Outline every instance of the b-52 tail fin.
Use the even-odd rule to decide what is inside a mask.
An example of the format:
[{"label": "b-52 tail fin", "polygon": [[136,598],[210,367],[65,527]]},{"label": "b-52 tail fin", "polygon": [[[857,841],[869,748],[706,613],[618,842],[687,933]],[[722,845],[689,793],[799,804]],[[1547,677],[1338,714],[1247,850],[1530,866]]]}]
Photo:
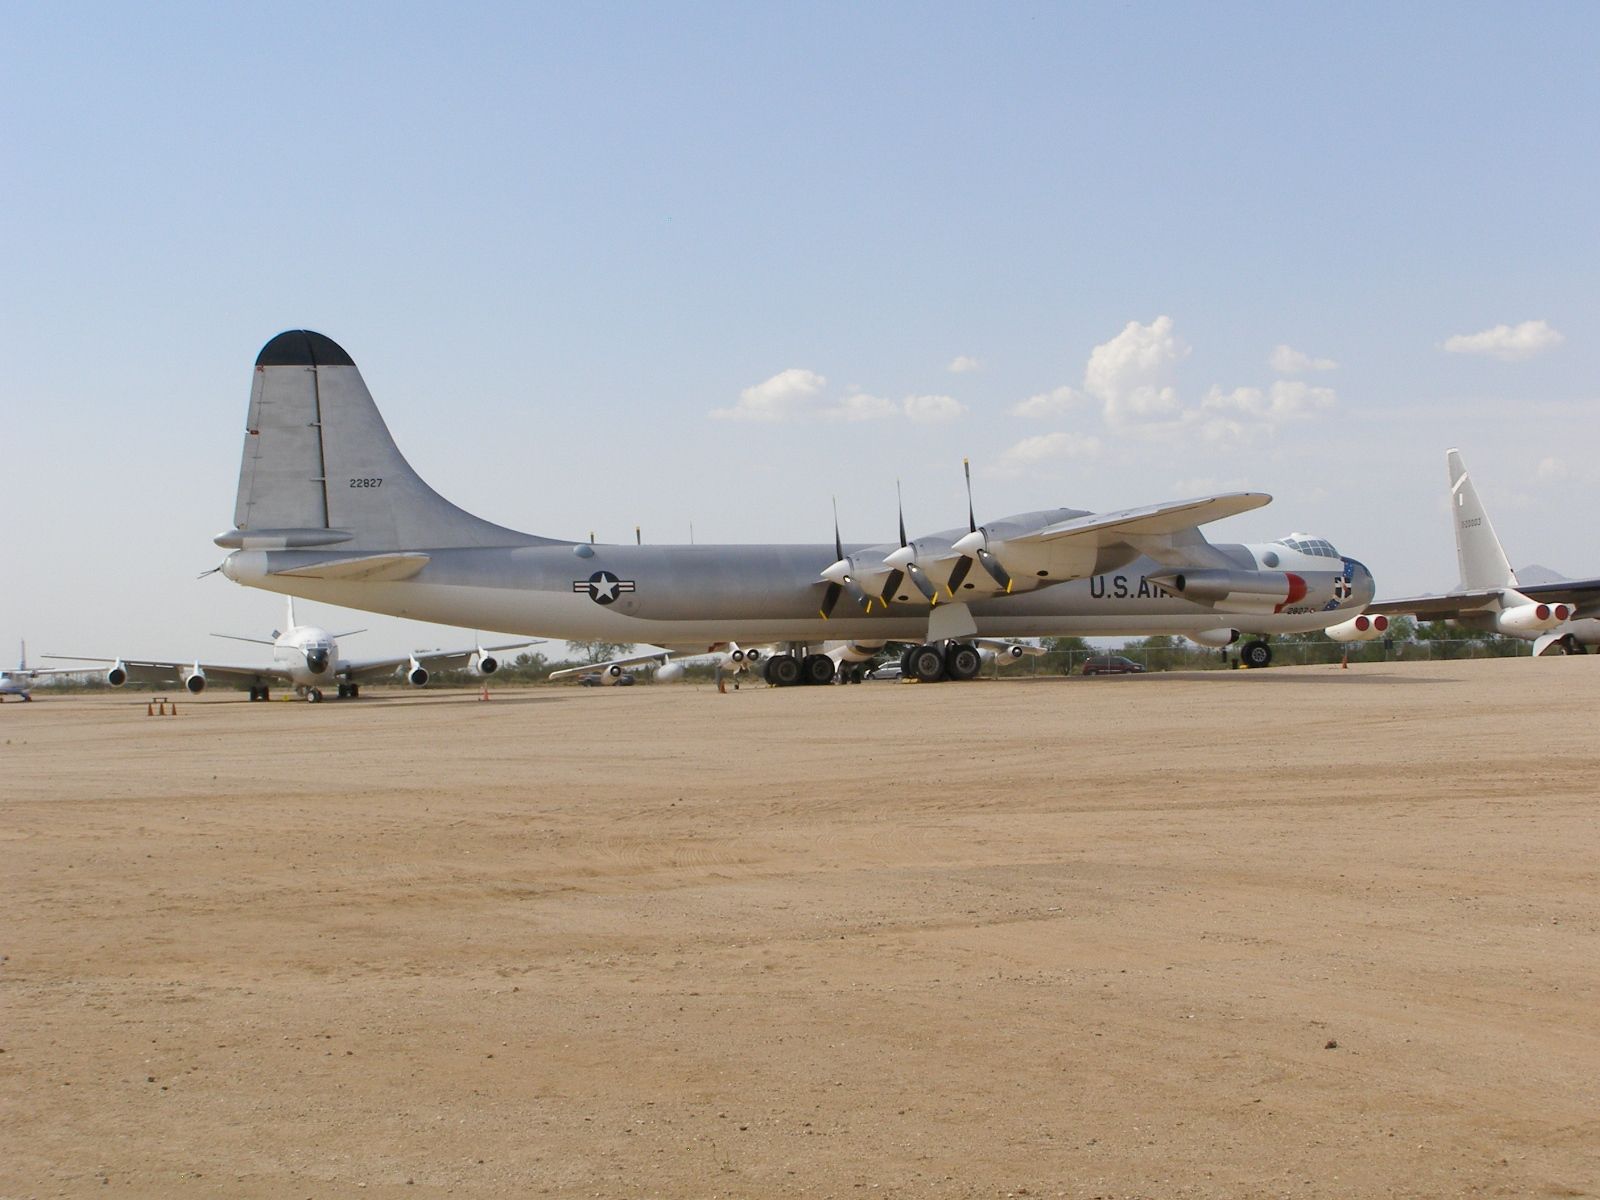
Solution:
[{"label": "b-52 tail fin", "polygon": [[1451,487],[1451,505],[1462,590],[1488,589],[1517,586],[1517,580],[1457,449],[1446,450]]}]

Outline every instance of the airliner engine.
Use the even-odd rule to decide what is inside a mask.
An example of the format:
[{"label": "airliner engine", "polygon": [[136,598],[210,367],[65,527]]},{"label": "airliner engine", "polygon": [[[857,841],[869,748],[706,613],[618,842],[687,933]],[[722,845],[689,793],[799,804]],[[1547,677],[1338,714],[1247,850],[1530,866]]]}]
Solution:
[{"label": "airliner engine", "polygon": [[1307,593],[1307,582],[1301,575],[1289,572],[1265,572],[1219,569],[1200,569],[1151,575],[1148,580],[1195,603],[1230,611],[1261,613],[1275,612],[1302,599]]},{"label": "airliner engine", "polygon": [[123,663],[119,659],[106,673],[105,678],[107,683],[113,687],[121,687],[128,681],[128,673]]},{"label": "airliner engine", "polygon": [[200,668],[196,667],[192,670],[183,674],[183,685],[189,693],[197,695],[204,691],[207,683],[205,674]]},{"label": "airliner engine", "polygon": [[687,670],[683,664],[669,661],[660,665],[655,674],[656,682],[674,682],[682,680],[685,676]]},{"label": "airliner engine", "polygon": [[481,652],[473,657],[472,664],[473,669],[476,673],[486,676],[494,674],[500,668],[500,662],[493,655]]},{"label": "airliner engine", "polygon": [[430,676],[428,670],[413,657],[407,669],[407,681],[415,687],[423,687],[428,683]]}]

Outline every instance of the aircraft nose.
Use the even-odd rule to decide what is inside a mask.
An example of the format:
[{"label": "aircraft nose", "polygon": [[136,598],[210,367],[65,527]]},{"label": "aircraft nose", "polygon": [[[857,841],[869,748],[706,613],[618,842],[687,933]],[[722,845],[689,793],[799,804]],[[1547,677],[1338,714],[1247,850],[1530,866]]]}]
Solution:
[{"label": "aircraft nose", "polygon": [[1359,561],[1351,560],[1351,576],[1353,592],[1346,604],[1348,606],[1363,606],[1371,602],[1376,594],[1375,581],[1370,571]]},{"label": "aircraft nose", "polygon": [[320,674],[327,669],[329,658],[328,650],[321,648],[312,648],[307,651],[306,658],[308,668],[314,674]]}]

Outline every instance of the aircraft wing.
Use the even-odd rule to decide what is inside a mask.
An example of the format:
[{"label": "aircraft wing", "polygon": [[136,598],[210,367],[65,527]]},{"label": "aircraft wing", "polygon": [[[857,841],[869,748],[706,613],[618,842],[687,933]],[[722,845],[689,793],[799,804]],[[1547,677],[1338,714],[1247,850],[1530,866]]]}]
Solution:
[{"label": "aircraft wing", "polygon": [[353,681],[380,677],[410,665],[413,661],[432,670],[449,669],[467,665],[476,655],[502,652],[544,643],[542,639],[526,639],[518,642],[489,646],[479,646],[458,650],[417,651],[412,654],[379,659],[341,660],[336,673],[339,677]]},{"label": "aircraft wing", "polygon": [[[1423,620],[1438,620],[1494,611],[1498,606],[1502,588],[1466,589],[1443,593],[1376,601],[1366,606],[1364,612],[1375,615],[1410,615]],[[1573,605],[1579,618],[1600,614],[1600,578],[1516,586],[1515,590],[1533,600],[1550,603],[1564,602]]]},{"label": "aircraft wing", "polygon": [[1263,493],[1227,493],[1187,500],[1170,502],[1110,513],[1086,515],[1006,539],[1012,542],[1052,542],[1070,538],[1091,538],[1102,543],[1117,540],[1122,536],[1158,536],[1169,535],[1265,506],[1271,501],[1271,496]]},{"label": "aircraft wing", "polygon": [[[148,683],[181,683],[188,673],[198,667],[209,680],[227,679],[232,681],[253,683],[269,680],[287,680],[291,677],[280,667],[268,664],[253,666],[207,662],[122,659],[80,656],[47,655],[52,660],[66,659],[94,664],[120,665],[127,673],[128,679]],[[75,669],[79,671],[94,669],[91,666]]]},{"label": "aircraft wing", "polygon": [[1039,657],[1049,653],[1043,647],[1005,639],[981,638],[969,639],[972,643],[981,647],[1003,653],[1019,653],[1024,656]]},{"label": "aircraft wing", "polygon": [[664,649],[657,649],[652,652],[618,658],[599,663],[586,664],[562,669],[551,673],[548,678],[553,681],[574,677],[587,673],[600,672],[612,667],[624,667],[653,662],[664,662],[672,656],[672,651]]}]

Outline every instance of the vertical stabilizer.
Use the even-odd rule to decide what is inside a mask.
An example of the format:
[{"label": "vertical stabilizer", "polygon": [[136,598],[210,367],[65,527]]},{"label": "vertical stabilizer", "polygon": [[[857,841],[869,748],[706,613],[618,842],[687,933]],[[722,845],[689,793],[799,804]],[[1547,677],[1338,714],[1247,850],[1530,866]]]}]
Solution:
[{"label": "vertical stabilizer", "polygon": [[1517,586],[1516,578],[1487,514],[1467,473],[1458,450],[1453,448],[1446,451],[1451,487],[1451,508],[1462,588],[1469,590]]},{"label": "vertical stabilizer", "polygon": [[294,607],[294,599],[292,596],[287,598],[285,634],[297,627],[297,622]]},{"label": "vertical stabilizer", "polygon": [[239,547],[253,539],[283,547],[339,546],[341,553],[544,543],[549,541],[486,522],[443,499],[415,473],[396,445],[351,357],[331,339],[312,331],[293,330],[274,337],[260,352],[255,367],[235,515],[235,530],[217,539],[220,545]]}]

